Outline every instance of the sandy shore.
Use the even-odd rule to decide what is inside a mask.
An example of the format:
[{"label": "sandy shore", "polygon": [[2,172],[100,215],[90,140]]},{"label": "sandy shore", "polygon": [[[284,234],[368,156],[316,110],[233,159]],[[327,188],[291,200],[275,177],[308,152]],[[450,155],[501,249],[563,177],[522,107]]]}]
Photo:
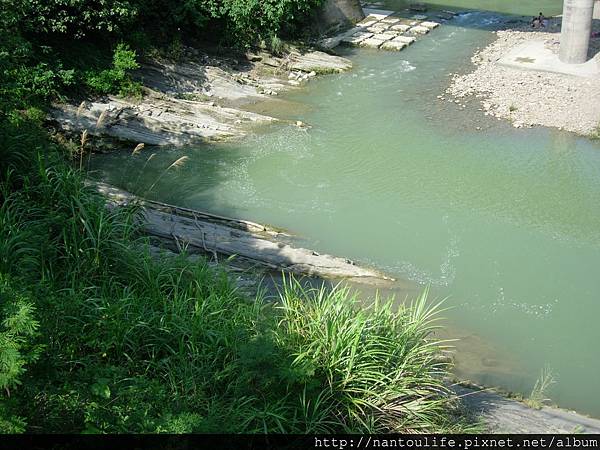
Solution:
[{"label": "sandy shore", "polygon": [[[558,53],[560,32],[560,19],[553,19],[548,31],[534,30],[526,23],[520,23],[508,29],[496,31],[497,38],[493,43],[476,53],[471,59],[476,68],[468,74],[454,74],[446,93],[458,98],[474,96],[480,99],[485,114],[510,120],[516,128],[538,125],[558,128],[584,135],[592,135],[597,133],[600,122],[600,78],[585,78],[546,72],[526,71],[499,65],[497,61],[513,48],[528,41],[544,40],[546,48]],[[600,38],[593,38],[591,42],[591,53],[596,54],[596,58],[600,63]],[[594,29],[600,32],[600,23],[594,23]]]}]

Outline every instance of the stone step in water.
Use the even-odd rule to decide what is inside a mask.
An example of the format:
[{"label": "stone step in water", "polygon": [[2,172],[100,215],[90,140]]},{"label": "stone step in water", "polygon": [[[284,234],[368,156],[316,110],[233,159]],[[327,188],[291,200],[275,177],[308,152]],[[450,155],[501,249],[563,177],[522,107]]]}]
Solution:
[{"label": "stone step in water", "polygon": [[323,44],[327,44],[331,48],[332,41],[336,45],[340,44],[392,51],[400,51],[416,41],[417,37],[425,35],[441,24],[427,19],[426,15],[411,15],[407,17],[402,17],[393,11],[365,8],[366,17],[353,28],[337,35],[323,40]]},{"label": "stone step in water", "polygon": [[412,28],[408,30],[408,33],[415,34],[426,34],[430,32],[430,29],[426,27],[418,25],[417,26],[413,26]]}]

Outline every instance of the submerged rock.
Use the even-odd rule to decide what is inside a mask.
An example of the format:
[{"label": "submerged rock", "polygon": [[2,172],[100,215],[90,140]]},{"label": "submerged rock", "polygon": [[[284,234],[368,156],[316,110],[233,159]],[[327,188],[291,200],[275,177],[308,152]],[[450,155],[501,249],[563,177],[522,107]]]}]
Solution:
[{"label": "submerged rock", "polygon": [[148,235],[173,241],[178,246],[185,244],[186,252],[190,255],[207,252],[229,256],[235,255],[274,270],[306,275],[333,278],[346,278],[361,282],[378,283],[393,281],[393,279],[378,271],[358,264],[351,260],[324,254],[295,246],[290,235],[262,224],[230,218],[142,199],[124,191],[104,183],[90,182],[98,191],[107,196],[111,204],[116,207],[137,202],[140,206],[138,218],[143,231]]}]

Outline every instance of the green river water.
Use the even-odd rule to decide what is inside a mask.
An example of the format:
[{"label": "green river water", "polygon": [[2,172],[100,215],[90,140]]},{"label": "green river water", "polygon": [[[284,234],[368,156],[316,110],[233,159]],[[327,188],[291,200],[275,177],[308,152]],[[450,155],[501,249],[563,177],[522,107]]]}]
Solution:
[{"label": "green river water", "polygon": [[[284,227],[303,237],[303,245],[378,267],[403,281],[400,295],[413,294],[429,284],[437,297],[448,297],[445,315],[451,337],[459,337],[457,367],[458,376],[528,394],[543,367],[550,366],[558,381],[548,393],[557,404],[600,416],[600,357],[600,328],[596,323],[600,314],[600,144],[553,128],[514,129],[510,124],[482,115],[474,99],[464,108],[435,98],[447,87],[450,72],[469,71],[472,52],[494,39],[490,30],[499,17],[490,11],[531,15],[543,8],[544,14],[560,13],[560,1],[537,2],[460,0],[449,6],[480,8],[486,12],[466,14],[442,26],[405,51],[395,53],[346,49],[355,66],[352,72],[317,79],[278,102],[264,106],[266,112],[313,125],[308,131],[288,124],[276,124],[239,142],[158,151],[150,163],[145,156],[134,158],[128,152],[94,157],[92,167],[99,178],[153,199]],[[184,154],[190,157],[183,168],[164,174],[165,167]]]}]

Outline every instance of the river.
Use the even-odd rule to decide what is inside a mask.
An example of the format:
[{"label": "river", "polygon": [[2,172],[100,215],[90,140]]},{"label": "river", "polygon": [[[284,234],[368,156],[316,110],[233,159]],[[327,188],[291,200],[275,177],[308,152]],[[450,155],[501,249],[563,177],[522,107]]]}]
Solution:
[{"label": "river", "polygon": [[[600,360],[596,346],[600,343],[600,236],[600,144],[556,129],[514,129],[509,123],[483,115],[476,100],[463,107],[437,98],[448,84],[450,73],[469,71],[472,52],[494,39],[491,30],[499,18],[497,12],[514,14],[559,13],[560,2],[545,0],[541,2],[459,0],[443,6],[483,9],[458,17],[400,53],[353,49],[343,51],[355,63],[353,72],[319,78],[264,109],[312,126],[305,130],[286,123],[274,125],[239,142],[157,151],[153,159],[131,157],[129,152],[98,156],[91,161],[97,177],[142,195],[175,204],[284,227],[303,237],[304,245],[378,267],[404,281],[402,293],[415,293],[428,284],[437,298],[447,297],[445,317],[458,347],[457,373],[460,377],[529,394],[543,367],[550,367],[558,380],[547,394],[558,404],[600,417]],[[165,172],[165,167],[184,154],[190,158],[180,170]],[[388,6],[399,7],[402,2],[389,2]]]}]

